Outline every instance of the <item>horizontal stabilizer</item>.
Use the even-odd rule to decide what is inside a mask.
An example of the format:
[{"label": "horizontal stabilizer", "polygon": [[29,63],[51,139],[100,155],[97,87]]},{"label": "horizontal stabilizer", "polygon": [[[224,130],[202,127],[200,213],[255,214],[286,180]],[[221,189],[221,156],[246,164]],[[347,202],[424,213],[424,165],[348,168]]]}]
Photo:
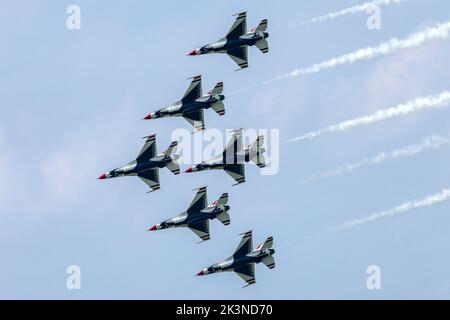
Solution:
[{"label": "horizontal stabilizer", "polygon": [[223,116],[225,113],[225,107],[223,102],[218,102],[214,104],[210,107],[221,116]]},{"label": "horizontal stabilizer", "polygon": [[217,217],[218,220],[222,223],[227,226],[228,225],[230,224],[230,216],[228,212],[224,212],[220,214]]},{"label": "horizontal stabilizer", "polygon": [[213,204],[215,205],[224,205],[228,203],[228,193],[223,193],[219,199]]},{"label": "horizontal stabilizer", "polygon": [[166,166],[172,173],[176,175],[180,174],[180,168],[179,164],[172,161],[172,162],[167,163]]},{"label": "horizontal stabilizer", "polygon": [[252,158],[250,160],[254,162],[258,167],[263,168],[266,166],[266,163],[264,155],[265,149],[263,148],[264,144],[264,136],[262,136],[264,135],[258,136],[257,140],[253,144],[249,146],[250,152],[252,154]]},{"label": "horizontal stabilizer", "polygon": [[262,261],[269,269],[274,269],[275,267],[275,261],[273,257],[274,256],[267,256],[263,258]]},{"label": "horizontal stabilizer", "polygon": [[263,39],[256,42],[255,45],[260,51],[264,53],[268,53],[269,52],[269,48],[268,43],[266,39]]},{"label": "horizontal stabilizer", "polygon": [[273,237],[268,237],[266,241],[264,243],[261,248],[261,250],[269,249],[273,247]]},{"label": "horizontal stabilizer", "polygon": [[215,95],[219,95],[223,93],[223,90],[224,86],[223,82],[219,82],[215,87],[210,93],[210,94]]},{"label": "horizontal stabilizer", "polygon": [[169,147],[169,148],[163,153],[167,156],[171,158],[172,158],[173,154],[176,153],[177,149],[178,143],[177,141],[173,141]]},{"label": "horizontal stabilizer", "polygon": [[268,25],[268,21],[267,19],[263,19],[255,30],[255,32],[263,32],[267,30]]}]

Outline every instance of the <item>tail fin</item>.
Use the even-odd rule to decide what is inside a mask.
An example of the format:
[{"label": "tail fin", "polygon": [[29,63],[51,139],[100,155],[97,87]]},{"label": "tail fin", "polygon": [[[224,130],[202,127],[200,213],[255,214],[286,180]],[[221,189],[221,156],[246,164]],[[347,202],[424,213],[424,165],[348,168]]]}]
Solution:
[{"label": "tail fin", "polygon": [[177,164],[178,156],[177,154],[176,154],[178,142],[174,141],[164,153],[167,157],[169,157],[172,161],[167,163],[166,166],[170,171],[176,175],[180,174],[180,168],[178,162]]},{"label": "tail fin", "polygon": [[215,95],[219,95],[223,93],[223,86],[224,88],[223,82],[219,82],[215,87],[210,93],[211,94]]},{"label": "tail fin", "polygon": [[255,32],[263,32],[267,30],[268,25],[268,21],[267,19],[263,19],[258,26],[257,28],[256,26]]},{"label": "tail fin", "polygon": [[263,148],[264,144],[264,136],[262,135],[258,136],[257,140],[252,144],[249,147],[250,154],[251,156],[250,160],[254,162],[258,167],[263,168],[266,166],[265,158],[264,155],[265,149]]}]

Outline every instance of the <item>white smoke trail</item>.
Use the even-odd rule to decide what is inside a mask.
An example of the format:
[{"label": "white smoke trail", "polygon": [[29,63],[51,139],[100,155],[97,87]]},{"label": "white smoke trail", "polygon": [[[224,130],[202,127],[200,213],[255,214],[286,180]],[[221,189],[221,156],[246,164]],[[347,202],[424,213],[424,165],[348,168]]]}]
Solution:
[{"label": "white smoke trail", "polygon": [[409,212],[416,209],[432,206],[439,203],[446,201],[450,198],[450,189],[443,189],[442,191],[436,194],[428,196],[422,199],[410,201],[391,209],[369,215],[369,216],[349,221],[337,227],[330,229],[329,231],[333,232],[351,228],[383,218],[390,217]]},{"label": "white smoke trail", "polygon": [[302,181],[301,183],[307,183],[331,177],[339,176],[350,173],[365,166],[376,165],[389,160],[393,160],[401,158],[412,157],[428,150],[436,150],[450,146],[450,135],[444,137],[436,135],[432,135],[423,139],[420,143],[408,146],[389,152],[383,152],[371,158],[365,158],[357,162],[337,167],[335,170],[324,172],[310,177]]},{"label": "white smoke trail", "polygon": [[328,20],[334,19],[338,17],[359,13],[366,12],[370,9],[376,6],[395,4],[405,2],[408,0],[377,0],[375,1],[369,2],[344,9],[343,10],[327,14],[308,20],[300,22],[300,23],[289,26],[291,28],[312,24],[318,22],[322,22]]},{"label": "white smoke trail", "polygon": [[351,130],[353,128],[378,122],[396,117],[413,113],[419,111],[447,106],[450,102],[450,91],[445,91],[440,94],[435,96],[421,97],[388,109],[380,110],[373,114],[364,116],[350,120],[344,121],[338,124],[301,136],[293,138],[288,142],[295,142],[297,141],[313,139],[326,133]]},{"label": "white smoke trail", "polygon": [[379,56],[389,55],[398,51],[417,47],[434,40],[441,40],[449,38],[450,26],[450,21],[443,24],[439,24],[435,27],[426,29],[411,35],[405,39],[400,39],[394,38],[375,47],[367,47],[348,54],[343,55],[303,69],[297,69],[285,74],[280,75],[271,80],[265,82],[262,84],[269,84],[281,80],[303,75],[317,73],[325,69],[333,68],[341,65],[354,63],[360,61],[369,60]]}]

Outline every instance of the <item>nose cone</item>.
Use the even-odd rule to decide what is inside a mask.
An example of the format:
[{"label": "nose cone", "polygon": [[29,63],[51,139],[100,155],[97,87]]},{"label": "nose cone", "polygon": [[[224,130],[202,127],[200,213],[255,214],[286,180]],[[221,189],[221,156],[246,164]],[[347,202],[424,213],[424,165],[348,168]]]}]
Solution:
[{"label": "nose cone", "polygon": [[158,230],[158,225],[155,225],[151,227],[148,231],[154,231]]},{"label": "nose cone", "polygon": [[99,177],[98,178],[99,180],[103,180],[107,178],[106,173],[103,174]]},{"label": "nose cone", "polygon": [[199,54],[197,49],[194,50],[187,54],[187,55],[191,56],[195,56]]},{"label": "nose cone", "polygon": [[196,275],[197,276],[201,276],[205,275],[205,274],[203,270],[199,271]]},{"label": "nose cone", "polygon": [[155,118],[153,113],[152,113],[148,115],[143,119],[146,120],[150,120]]}]

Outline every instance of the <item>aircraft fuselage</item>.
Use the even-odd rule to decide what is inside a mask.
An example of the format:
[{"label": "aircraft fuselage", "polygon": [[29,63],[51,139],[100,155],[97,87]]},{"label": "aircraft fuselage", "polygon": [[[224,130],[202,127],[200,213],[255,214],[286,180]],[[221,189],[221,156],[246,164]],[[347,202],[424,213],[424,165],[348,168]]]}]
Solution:
[{"label": "aircraft fuselage", "polygon": [[260,31],[261,32],[253,32],[243,35],[236,39],[223,39],[211,44],[204,46],[199,49],[199,54],[218,53],[223,53],[230,50],[244,46],[253,46],[259,41],[265,39],[269,37],[269,33],[265,31],[264,32]]},{"label": "aircraft fuselage", "polygon": [[118,168],[111,171],[106,174],[106,178],[113,178],[125,176],[135,176],[140,173],[148,171],[157,168],[165,168],[166,164],[172,161],[170,158],[164,155],[159,155],[147,161],[133,161],[124,166]]},{"label": "aircraft fuselage", "polygon": [[193,101],[188,102],[184,102],[180,101],[166,108],[162,108],[154,113],[156,119],[157,118],[183,116],[183,115],[195,112],[201,109],[208,109],[214,104],[225,100],[225,95],[217,95],[219,94],[213,95],[209,94],[201,97]]}]

